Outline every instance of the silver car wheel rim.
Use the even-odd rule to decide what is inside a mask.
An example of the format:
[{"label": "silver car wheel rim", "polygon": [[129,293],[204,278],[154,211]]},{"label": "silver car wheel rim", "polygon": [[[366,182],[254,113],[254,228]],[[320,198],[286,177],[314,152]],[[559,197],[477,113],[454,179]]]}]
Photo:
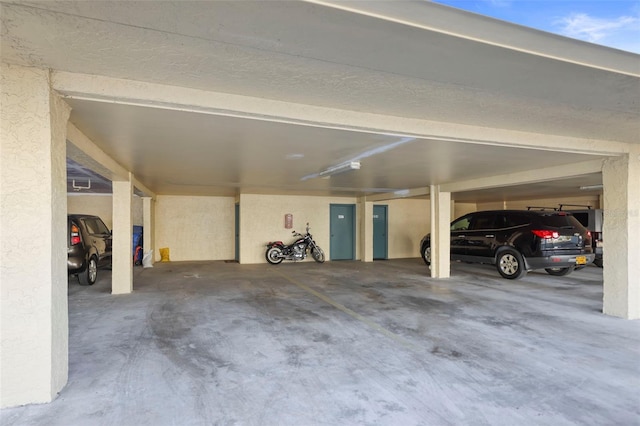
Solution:
[{"label": "silver car wheel rim", "polygon": [[430,247],[427,247],[425,250],[425,257],[427,261],[427,262],[431,263],[431,251]]},{"label": "silver car wheel rim", "polygon": [[96,261],[91,260],[89,263],[89,270],[88,275],[89,273],[89,278],[90,282],[94,282],[97,278],[97,266],[95,262]]},{"label": "silver car wheel rim", "polygon": [[514,256],[510,254],[506,254],[501,258],[500,263],[500,267],[503,272],[508,275],[514,275],[518,270],[518,260]]}]

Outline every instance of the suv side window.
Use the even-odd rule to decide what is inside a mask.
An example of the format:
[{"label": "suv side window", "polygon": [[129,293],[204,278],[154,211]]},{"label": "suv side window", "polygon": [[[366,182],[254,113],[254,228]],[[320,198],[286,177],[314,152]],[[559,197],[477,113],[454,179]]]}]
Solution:
[{"label": "suv side window", "polygon": [[475,216],[473,222],[472,220],[471,229],[474,230],[495,229],[496,218],[497,214],[484,214]]},{"label": "suv side window", "polygon": [[506,223],[505,227],[513,227],[527,225],[531,222],[530,218],[524,215],[518,214],[508,214],[510,215],[505,215],[505,219]]},{"label": "suv side window", "polygon": [[453,231],[457,231],[468,230],[469,228],[471,216],[466,216],[452,223],[451,226],[450,230]]}]

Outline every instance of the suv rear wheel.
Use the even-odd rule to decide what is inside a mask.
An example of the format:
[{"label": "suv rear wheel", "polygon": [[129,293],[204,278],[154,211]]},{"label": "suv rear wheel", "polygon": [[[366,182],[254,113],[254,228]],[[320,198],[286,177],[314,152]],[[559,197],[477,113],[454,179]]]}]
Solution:
[{"label": "suv rear wheel", "polygon": [[575,269],[572,267],[569,267],[565,268],[545,268],[545,270],[549,275],[558,276],[563,276],[567,275],[573,271]]},{"label": "suv rear wheel", "polygon": [[97,276],[97,261],[95,256],[92,256],[89,260],[86,270],[78,274],[78,277],[80,285],[92,285],[96,282]]},{"label": "suv rear wheel", "polygon": [[522,256],[518,251],[511,249],[507,249],[502,251],[497,255],[496,262],[497,269],[501,276],[508,279],[519,279],[525,276],[527,271],[524,266],[524,261]]}]

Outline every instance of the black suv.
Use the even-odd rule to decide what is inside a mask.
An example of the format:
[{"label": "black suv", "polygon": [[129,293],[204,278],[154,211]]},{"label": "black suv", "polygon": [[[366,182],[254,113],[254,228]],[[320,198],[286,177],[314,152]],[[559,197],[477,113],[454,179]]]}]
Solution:
[{"label": "black suv", "polygon": [[[492,264],[496,265],[498,272],[506,279],[517,279],[523,277],[528,270],[545,269],[548,274],[559,276],[569,274],[577,267],[581,267],[594,261],[590,232],[570,213],[561,211],[498,210],[474,212],[461,217],[451,223],[451,260]],[[430,235],[426,235],[421,242],[421,256],[429,266],[431,257]]]},{"label": "black suv", "polygon": [[73,214],[68,216],[68,273],[77,275],[81,285],[91,285],[95,283],[97,278],[97,270],[101,267],[110,267],[112,258],[112,234],[104,223],[98,216]]},{"label": "black suv", "polygon": [[602,209],[593,209],[589,206],[586,206],[582,209],[575,209],[576,206],[565,209],[566,205],[560,205],[559,210],[569,212],[586,228],[590,231],[592,239],[592,245],[595,255],[594,266],[603,267],[603,234],[602,230],[603,224],[603,218],[604,214]]}]

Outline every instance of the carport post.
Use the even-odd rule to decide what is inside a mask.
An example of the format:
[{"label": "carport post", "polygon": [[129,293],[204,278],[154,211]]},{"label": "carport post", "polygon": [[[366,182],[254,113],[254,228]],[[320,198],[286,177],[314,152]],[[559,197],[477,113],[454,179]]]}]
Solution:
[{"label": "carport post", "polygon": [[640,319],[640,270],[638,236],[640,236],[640,147],[636,145],[630,149],[630,153],[625,156],[606,160],[603,166],[604,204],[604,216],[603,231],[605,248],[603,258],[604,263],[603,274],[604,287],[603,302],[603,313],[628,319]]},{"label": "carport post", "polygon": [[70,108],[50,87],[50,75],[47,70],[0,64],[0,165],[0,408],[33,403],[51,402],[68,381],[68,347],[67,256],[66,131]]},{"label": "carport post", "polygon": [[449,278],[450,274],[450,236],[451,196],[451,192],[440,192],[440,185],[430,185],[430,206],[431,228],[431,277],[436,278]]},{"label": "carport post", "polygon": [[129,179],[125,181],[113,181],[113,239],[112,252],[113,256],[112,269],[112,294],[124,294],[131,293],[133,289],[133,255],[132,251],[133,235],[132,201],[133,193],[133,180],[130,172]]},{"label": "carport post", "polygon": [[361,207],[360,211],[362,212],[361,229],[361,254],[362,252],[361,260],[364,262],[373,262],[373,202],[368,202],[364,196],[360,201]]},{"label": "carport post", "polygon": [[155,262],[154,261],[153,253],[154,239],[154,232],[155,223],[154,219],[155,215],[155,201],[150,197],[142,197],[143,203],[143,255],[151,251],[152,252],[151,259],[151,263]]}]

